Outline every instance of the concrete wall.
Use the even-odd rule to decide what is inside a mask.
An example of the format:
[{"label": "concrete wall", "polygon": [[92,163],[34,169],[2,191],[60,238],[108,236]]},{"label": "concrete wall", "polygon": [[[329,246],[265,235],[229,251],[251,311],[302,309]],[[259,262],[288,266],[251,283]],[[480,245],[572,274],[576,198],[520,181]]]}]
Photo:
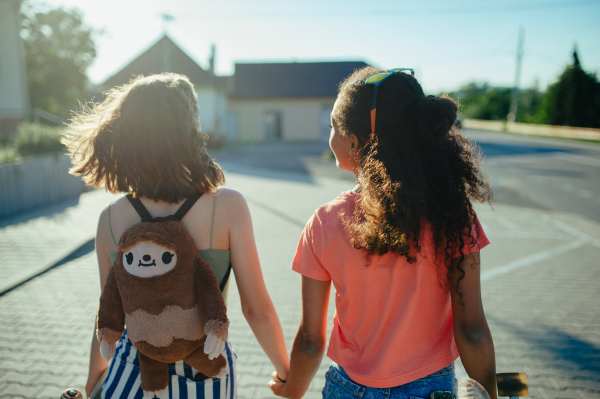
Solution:
[{"label": "concrete wall", "polygon": [[0,218],[9,215],[22,211],[46,205],[59,200],[79,195],[87,189],[80,177],[68,174],[68,170],[71,166],[71,161],[68,155],[60,153],[42,155],[26,159],[20,163],[0,166]]},{"label": "concrete wall", "polygon": [[19,33],[21,27],[20,6],[20,0],[0,0],[0,118],[4,115],[26,113],[29,105],[26,76],[26,72],[23,43]]},{"label": "concrete wall", "polygon": [[238,140],[245,141],[263,141],[271,139],[267,134],[269,119],[273,114],[280,115],[281,141],[318,141],[323,139],[328,132],[328,119],[324,117],[331,112],[336,97],[325,98],[292,98],[256,99],[240,99],[230,98],[228,104],[229,112],[235,115],[238,132]]}]

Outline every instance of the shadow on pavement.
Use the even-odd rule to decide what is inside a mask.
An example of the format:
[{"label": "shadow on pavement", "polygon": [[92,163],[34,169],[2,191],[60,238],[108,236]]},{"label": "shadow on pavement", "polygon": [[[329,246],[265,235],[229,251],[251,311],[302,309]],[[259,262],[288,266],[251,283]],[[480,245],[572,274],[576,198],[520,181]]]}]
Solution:
[{"label": "shadow on pavement", "polygon": [[565,149],[546,147],[541,147],[525,145],[504,144],[488,142],[479,142],[475,141],[486,157],[516,155],[545,154],[555,152],[573,152]]},{"label": "shadow on pavement", "polygon": [[[570,378],[581,379],[583,371],[591,372],[600,378],[600,348],[593,344],[554,327],[542,324],[532,325],[532,329],[524,329],[514,324],[502,320],[490,315],[485,315],[489,320],[509,333],[518,341],[523,340],[531,348],[523,353],[521,359],[527,359],[537,363],[536,360],[546,364],[546,367],[560,369],[560,374],[567,374]],[[532,351],[536,359],[531,359]]]},{"label": "shadow on pavement", "polygon": [[74,251],[57,262],[36,274],[0,292],[0,297],[36,278],[52,270],[73,260],[77,259],[86,255],[95,250],[95,239],[90,239]]},{"label": "shadow on pavement", "polygon": [[257,144],[241,144],[226,147],[222,149],[210,152],[210,154],[226,171],[274,179],[290,180],[304,183],[315,184],[313,176],[322,176],[350,180],[354,180],[353,175],[349,172],[341,170],[336,167],[335,160],[324,155],[330,155],[328,143],[294,143],[272,142]]}]

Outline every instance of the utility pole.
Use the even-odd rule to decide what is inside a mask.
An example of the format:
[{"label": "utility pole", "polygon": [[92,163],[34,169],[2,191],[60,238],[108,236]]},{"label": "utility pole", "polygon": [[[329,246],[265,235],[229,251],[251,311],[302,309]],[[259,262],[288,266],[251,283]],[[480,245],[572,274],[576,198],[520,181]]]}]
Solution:
[{"label": "utility pole", "polygon": [[515,80],[514,86],[512,92],[510,107],[510,111],[506,119],[510,122],[516,122],[517,118],[518,105],[519,93],[519,84],[521,71],[523,51],[524,37],[525,31],[523,27],[520,27],[519,32],[519,40],[518,44],[516,65]]},{"label": "utility pole", "polygon": [[214,98],[214,131],[213,131],[216,140],[220,140],[220,121],[219,98],[219,93],[218,86],[216,80],[215,70],[216,52],[216,45],[212,42],[209,63],[210,83]]}]

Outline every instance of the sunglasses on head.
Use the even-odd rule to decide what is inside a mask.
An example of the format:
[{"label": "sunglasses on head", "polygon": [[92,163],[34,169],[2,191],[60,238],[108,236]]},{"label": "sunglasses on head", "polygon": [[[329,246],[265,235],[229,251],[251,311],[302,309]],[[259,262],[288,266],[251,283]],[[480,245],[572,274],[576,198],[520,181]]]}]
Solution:
[{"label": "sunglasses on head", "polygon": [[370,114],[372,131],[369,138],[365,144],[369,142],[374,137],[375,131],[376,108],[377,96],[377,91],[379,86],[388,78],[392,75],[397,72],[410,71],[411,76],[414,77],[415,70],[411,68],[394,68],[386,71],[374,74],[365,79],[365,84],[370,84],[374,85],[374,91]]}]

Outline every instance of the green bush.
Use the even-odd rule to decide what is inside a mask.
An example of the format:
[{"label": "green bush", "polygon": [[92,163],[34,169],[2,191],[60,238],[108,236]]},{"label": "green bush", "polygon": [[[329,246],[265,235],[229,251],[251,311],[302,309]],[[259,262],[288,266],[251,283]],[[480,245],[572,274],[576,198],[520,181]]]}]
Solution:
[{"label": "green bush", "polygon": [[13,145],[17,152],[21,155],[29,155],[60,151],[65,149],[64,145],[60,142],[61,132],[64,128],[59,126],[49,126],[40,124],[28,123],[22,123],[18,129]]},{"label": "green bush", "polygon": [[19,160],[19,155],[14,147],[0,147],[0,165],[4,164],[13,163]]},{"label": "green bush", "polygon": [[[461,87],[458,91],[447,93],[452,97],[459,100],[462,106],[461,113],[464,118],[487,120],[506,120],[510,107],[512,92],[512,88],[508,87],[492,87],[485,84],[471,83]],[[536,87],[531,88],[520,91],[517,118],[517,122],[522,122],[529,123],[534,122],[534,116],[542,95]]]}]

